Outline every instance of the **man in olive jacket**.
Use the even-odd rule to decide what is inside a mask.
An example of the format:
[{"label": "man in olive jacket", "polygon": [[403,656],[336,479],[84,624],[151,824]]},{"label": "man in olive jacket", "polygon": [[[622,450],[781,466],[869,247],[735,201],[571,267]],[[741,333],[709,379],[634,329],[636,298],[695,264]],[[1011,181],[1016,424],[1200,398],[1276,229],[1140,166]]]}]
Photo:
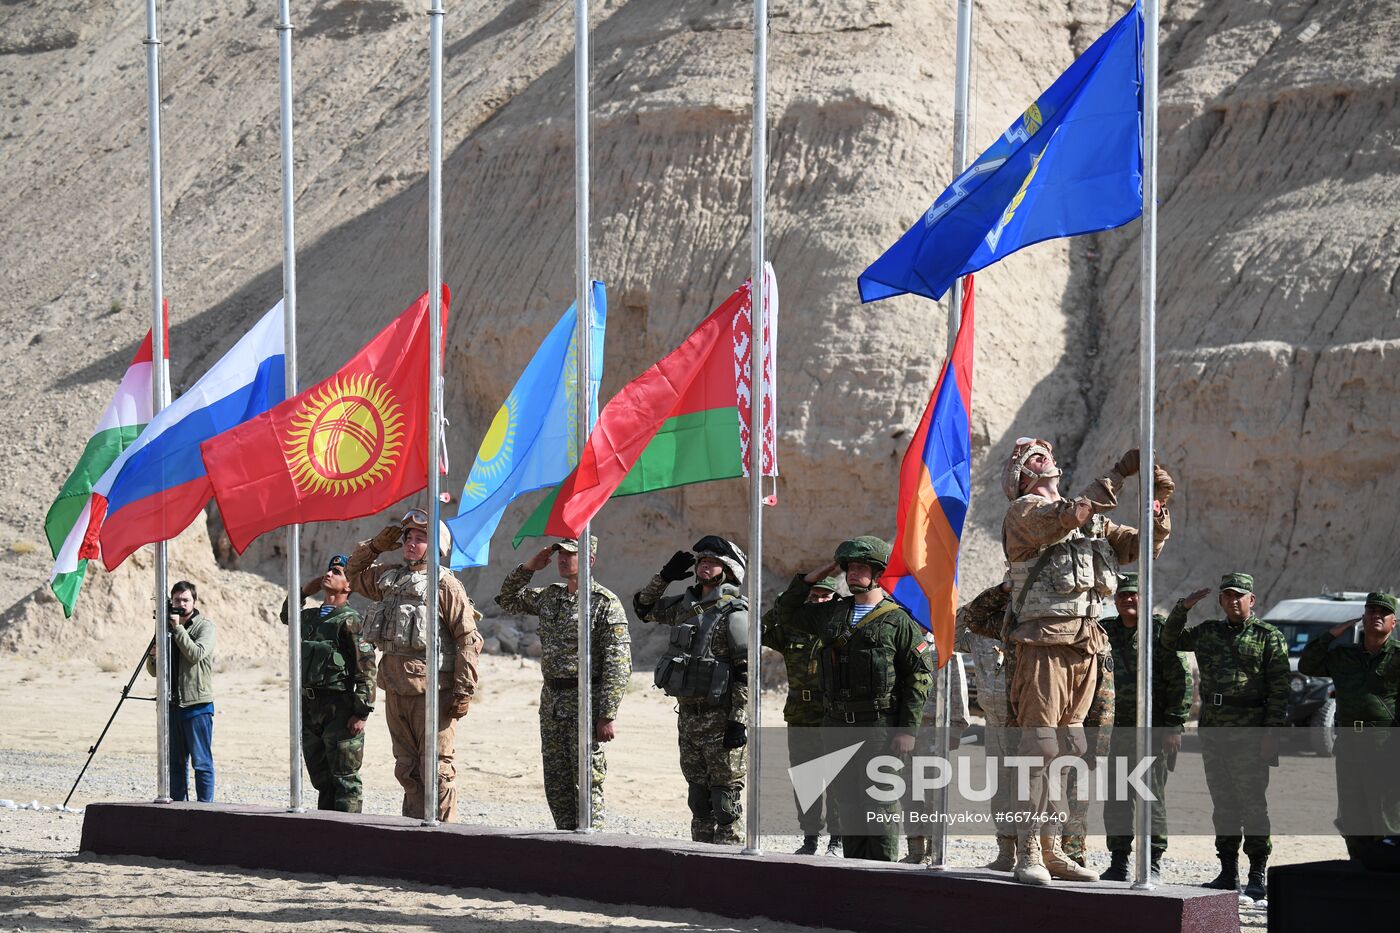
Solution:
[{"label": "man in olive jacket", "polygon": [[[176,801],[188,801],[188,767],[194,768],[197,802],[208,803],[213,801],[215,780],[211,746],[214,709],[212,694],[212,674],[215,643],[215,623],[196,609],[197,589],[192,582],[179,581],[172,588],[168,606],[167,621],[172,641],[170,683],[170,797]],[[146,664],[147,674],[156,675],[156,647],[152,644]]]}]

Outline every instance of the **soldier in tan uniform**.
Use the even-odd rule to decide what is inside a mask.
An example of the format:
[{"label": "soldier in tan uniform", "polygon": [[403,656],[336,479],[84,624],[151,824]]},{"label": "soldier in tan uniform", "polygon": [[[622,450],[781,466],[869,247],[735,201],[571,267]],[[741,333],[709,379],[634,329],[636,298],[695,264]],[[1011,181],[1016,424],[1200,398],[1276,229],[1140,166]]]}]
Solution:
[{"label": "soldier in tan uniform", "polygon": [[[1003,524],[1002,537],[1011,588],[1009,640],[1015,643],[1016,659],[1009,697],[1021,730],[1018,753],[1041,761],[1030,769],[1029,805],[1018,828],[1018,858],[1014,877],[1023,883],[1048,884],[1051,878],[1095,882],[1097,875],[1066,858],[1061,848],[1059,827],[1050,817],[1067,809],[1062,801],[1050,801],[1045,764],[1060,755],[1082,756],[1088,748],[1083,726],[1099,682],[1099,660],[1108,640],[1098,621],[1102,604],[1114,594],[1120,564],[1138,560],[1139,530],[1108,521],[1102,514],[1118,506],[1118,493],[1139,468],[1139,451],[1132,449],[1074,499],[1065,499],[1058,490],[1059,475],[1050,443],[1039,439],[1019,439],[1003,470],[1003,490],[1011,501]],[[1175,486],[1170,476],[1159,467],[1154,474],[1154,554],[1159,552],[1171,529],[1165,503]]]},{"label": "soldier in tan uniform", "polygon": [[[414,508],[398,523],[389,524],[372,539],[358,543],[346,568],[353,592],[376,602],[366,617],[362,638],[382,651],[376,682],[386,695],[386,715],[395,762],[395,776],[404,789],[403,816],[423,818],[425,793],[423,772],[427,678],[426,637],[428,561],[428,513]],[[456,720],[465,716],[478,684],[478,666],[483,640],[476,626],[480,616],[459,582],[444,565],[440,571],[438,601],[439,730],[437,737],[438,763],[438,820],[452,822],[456,813],[454,750]],[[403,565],[378,562],[377,557],[398,547],[402,541]],[[439,557],[445,557],[448,542],[445,526],[439,526]]]}]

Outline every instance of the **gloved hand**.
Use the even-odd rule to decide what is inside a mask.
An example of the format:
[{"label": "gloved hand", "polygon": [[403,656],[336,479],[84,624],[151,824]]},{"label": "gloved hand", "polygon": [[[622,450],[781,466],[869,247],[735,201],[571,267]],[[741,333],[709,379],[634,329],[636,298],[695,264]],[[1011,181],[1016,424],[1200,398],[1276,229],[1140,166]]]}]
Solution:
[{"label": "gloved hand", "polygon": [[1140,464],[1140,451],[1137,447],[1126,451],[1113,467],[1114,471],[1126,479],[1135,475],[1139,472]]},{"label": "gloved hand", "polygon": [[1171,497],[1175,488],[1175,483],[1172,477],[1158,464],[1154,464],[1154,473],[1153,496],[1156,501],[1164,506]]},{"label": "gloved hand", "polygon": [[455,695],[450,710],[450,717],[454,720],[458,720],[462,718],[467,714],[472,698],[470,695]]},{"label": "gloved hand", "polygon": [[725,749],[735,749],[745,747],[747,743],[746,727],[743,723],[732,721],[726,723],[725,732],[722,743]]},{"label": "gloved hand", "polygon": [[393,523],[384,527],[371,541],[371,546],[376,552],[381,553],[394,550],[400,545],[403,535],[403,530],[401,524]]},{"label": "gloved hand", "polygon": [[684,551],[677,551],[667,562],[658,574],[664,579],[671,582],[679,581],[686,578],[695,564],[697,559],[690,552]]}]

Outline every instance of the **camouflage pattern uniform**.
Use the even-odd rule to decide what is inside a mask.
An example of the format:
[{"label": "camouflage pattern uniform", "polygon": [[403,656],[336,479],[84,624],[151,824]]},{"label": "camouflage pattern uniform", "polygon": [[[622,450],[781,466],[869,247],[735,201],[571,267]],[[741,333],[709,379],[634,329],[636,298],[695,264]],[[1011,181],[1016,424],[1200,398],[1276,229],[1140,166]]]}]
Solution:
[{"label": "camouflage pattern uniform", "polygon": [[[958,611],[956,618],[957,647],[972,654],[978,687],[978,702],[985,719],[985,754],[1003,763],[1016,752],[1019,739],[1016,733],[1014,714],[1010,707],[1008,687],[1014,664],[1014,643],[1005,642],[1004,626],[1010,594],[999,584],[985,590]],[[997,769],[997,789],[989,804],[997,835],[1004,838],[1015,837],[1017,828],[1013,815],[1017,810],[1013,795],[1015,771],[1001,763]]]},{"label": "camouflage pattern uniform", "polygon": [[[576,829],[578,824],[578,598],[563,581],[532,588],[528,586],[534,572],[519,565],[504,578],[496,602],[509,613],[539,617],[542,684],[539,713],[545,794],[557,829]],[[621,602],[613,592],[593,581],[590,596],[592,672],[591,700],[595,729],[598,720],[615,720],[631,674],[630,631]],[[604,800],[602,786],[606,773],[606,758],[595,736],[591,748],[591,827],[599,830],[604,824]]]},{"label": "camouflage pattern uniform", "polygon": [[905,611],[887,597],[872,608],[857,628],[851,626],[855,597],[838,598],[824,603],[805,603],[810,586],[799,574],[775,602],[779,624],[815,636],[820,646],[826,740],[832,752],[842,746],[840,728],[855,727],[872,731],[872,736],[854,762],[843,769],[828,791],[837,798],[837,813],[846,824],[841,832],[844,856],[894,862],[899,859],[899,832],[894,821],[870,825],[855,816],[870,811],[894,812],[897,803],[880,804],[868,799],[864,791],[866,780],[863,759],[888,753],[890,739],[897,734],[917,734],[932,681],[934,652],[931,639]]},{"label": "camouflage pattern uniform", "polygon": [[[302,733],[303,758],[313,786],[318,792],[318,809],[362,813],[362,782],[359,772],[363,760],[364,730],[352,735],[348,726],[351,719],[365,720],[374,710],[375,649],[361,639],[361,618],[349,605],[337,606],[304,607],[300,613],[301,639]],[[285,625],[288,617],[288,603],[284,601],[280,616]]]},{"label": "camouflage pattern uniform", "polygon": [[[1340,645],[1329,630],[1311,639],[1298,658],[1298,672],[1310,676],[1332,678],[1335,693],[1337,734],[1334,754],[1337,788],[1337,823],[1352,858],[1361,859],[1364,846],[1383,836],[1400,835],[1400,796],[1395,789],[1395,770],[1381,763],[1394,763],[1400,743],[1390,726],[1400,708],[1400,644],[1393,633],[1373,655],[1361,643]],[[1372,592],[1367,600],[1395,613],[1394,596]]]},{"label": "camouflage pattern uniform", "polygon": [[[824,753],[820,728],[824,714],[820,688],[818,644],[811,635],[780,624],[776,607],[772,607],[762,617],[762,645],[783,654],[788,682],[788,695],[783,710],[790,766],[815,759]],[[798,823],[803,836],[816,836],[824,829],[823,804],[825,800],[828,823],[834,823],[831,811],[832,801],[823,794],[805,811],[798,804]]]},{"label": "camouflage pattern uniform", "polygon": [[704,698],[678,698],[678,739],[681,771],[688,785],[688,804],[692,814],[691,836],[694,841],[731,845],[743,842],[742,802],[747,760],[746,747],[725,748],[724,739],[730,723],[745,724],[748,704],[747,602],[740,587],[723,582],[710,597],[702,599],[702,586],[691,586],[678,596],[664,597],[668,581],[658,573],[634,596],[634,609],[641,621],[674,626],[692,623],[702,626],[708,616],[717,612],[722,618],[712,627],[709,651],[716,660],[729,665],[731,684],[720,704],[712,705]]},{"label": "camouflage pattern uniform", "polygon": [[[362,638],[382,651],[376,683],[386,693],[386,717],[395,761],[395,777],[404,789],[402,815],[423,818],[425,795],[423,769],[426,717],[427,668],[424,601],[426,597],[427,570],[376,561],[380,553],[372,539],[360,542],[351,554],[346,573],[353,591],[377,603],[367,617]],[[452,717],[454,704],[474,697],[478,681],[479,660],[484,641],[476,625],[480,617],[459,581],[443,566],[439,580],[438,607],[439,636],[438,754],[438,820],[450,823],[456,816],[455,721]]]},{"label": "camouflage pattern uniform", "polygon": [[[1090,761],[1109,756],[1116,714],[1115,663],[1110,646],[1106,644],[1100,653],[1096,689],[1084,722],[1087,742],[1086,758]],[[1081,794],[1078,787],[1077,771],[1066,770],[1066,812],[1068,819],[1062,829],[1062,848],[1065,855],[1082,866],[1086,865],[1087,820],[1090,801],[1087,789]]]},{"label": "camouflage pattern uniform", "polygon": [[[1188,610],[1179,600],[1162,627],[1162,642],[1168,649],[1195,652],[1199,666],[1202,703],[1199,730],[1207,785],[1212,799],[1217,854],[1223,863],[1236,863],[1243,833],[1244,853],[1253,861],[1265,861],[1272,850],[1266,796],[1270,763],[1262,759],[1256,733],[1244,738],[1233,736],[1234,727],[1284,728],[1290,675],[1288,650],[1280,630],[1253,615],[1239,625],[1225,620],[1208,620],[1186,630]],[[1222,583],[1223,590],[1231,580],[1248,576],[1231,573]]]},{"label": "camouflage pattern uniform", "polygon": [[[1167,848],[1167,827],[1165,803],[1165,784],[1171,762],[1158,752],[1162,735],[1183,733],[1192,701],[1192,678],[1188,661],[1184,654],[1167,649],[1163,642],[1164,617],[1157,613],[1153,617],[1154,646],[1152,661],[1152,738],[1148,752],[1157,758],[1148,775],[1150,788],[1157,801],[1151,805],[1152,836],[1150,846],[1155,862]],[[1116,683],[1115,721],[1118,727],[1110,747],[1108,787],[1117,787],[1117,758],[1132,762],[1138,761],[1136,744],[1138,647],[1138,626],[1129,627],[1117,616],[1102,621],[1112,649]],[[1129,854],[1132,850],[1135,801],[1111,799],[1104,802],[1104,816],[1109,852]]]}]

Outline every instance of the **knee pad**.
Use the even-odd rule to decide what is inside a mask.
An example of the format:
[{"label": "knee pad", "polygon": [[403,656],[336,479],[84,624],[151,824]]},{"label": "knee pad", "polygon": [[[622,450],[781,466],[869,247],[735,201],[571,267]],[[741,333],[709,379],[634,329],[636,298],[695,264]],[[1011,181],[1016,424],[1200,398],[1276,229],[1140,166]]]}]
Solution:
[{"label": "knee pad", "polygon": [[742,807],[739,790],[727,787],[715,787],[710,790],[711,800],[716,822],[721,825],[728,825],[739,819],[742,813]]},{"label": "knee pad", "polygon": [[714,810],[712,804],[710,789],[705,785],[691,782],[688,787],[687,803],[693,815],[701,819],[709,819],[713,814]]}]

